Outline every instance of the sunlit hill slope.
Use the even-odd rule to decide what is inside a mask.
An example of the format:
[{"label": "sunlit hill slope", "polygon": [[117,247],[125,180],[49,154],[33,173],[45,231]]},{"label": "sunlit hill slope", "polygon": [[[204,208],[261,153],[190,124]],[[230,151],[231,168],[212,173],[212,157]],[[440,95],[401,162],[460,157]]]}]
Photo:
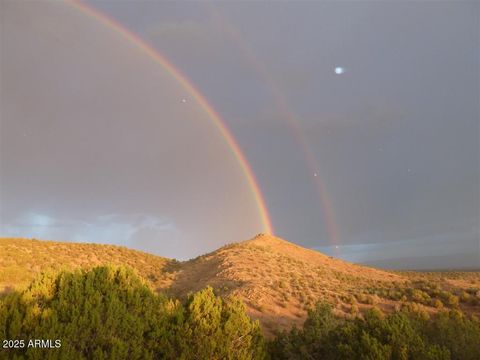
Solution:
[{"label": "sunlit hill slope", "polygon": [[180,262],[116,246],[106,245],[67,243],[19,239],[0,239],[0,291],[7,291],[25,286],[40,272],[49,270],[89,268],[102,264],[126,265],[132,267],[156,289],[181,298],[210,284],[221,295],[235,294],[244,301],[251,316],[259,319],[267,334],[271,334],[273,330],[301,324],[306,316],[306,310],[319,301],[327,301],[334,305],[336,313],[343,316],[354,316],[375,305],[388,313],[403,306],[420,307],[432,312],[444,308],[460,308],[466,312],[480,314],[480,272],[392,272],[356,265],[309,250],[275,237],[261,234],[250,240],[225,246],[213,252],[185,262]]}]

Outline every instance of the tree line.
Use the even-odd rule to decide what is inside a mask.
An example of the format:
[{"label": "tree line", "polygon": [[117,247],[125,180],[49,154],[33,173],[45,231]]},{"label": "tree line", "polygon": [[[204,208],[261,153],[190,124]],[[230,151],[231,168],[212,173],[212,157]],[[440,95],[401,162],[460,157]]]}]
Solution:
[{"label": "tree line", "polygon": [[[242,302],[234,297],[223,298],[216,295],[211,287],[189,295],[183,302],[154,292],[129,268],[104,266],[87,271],[52,273],[44,274],[23,291],[10,293],[0,298],[0,340],[10,340],[0,348],[0,358],[11,359],[194,359],[207,360],[240,359],[362,359],[381,360],[385,359],[440,360],[447,359],[480,360],[480,321],[474,317],[469,317],[458,311],[441,312],[430,316],[424,313],[405,310],[387,316],[374,309],[353,320],[336,318],[329,304],[319,304],[309,312],[303,328],[278,333],[274,339],[266,342],[258,322],[250,319]],[[29,346],[28,340],[42,340],[41,347]],[[23,345],[11,341],[24,339]]]}]

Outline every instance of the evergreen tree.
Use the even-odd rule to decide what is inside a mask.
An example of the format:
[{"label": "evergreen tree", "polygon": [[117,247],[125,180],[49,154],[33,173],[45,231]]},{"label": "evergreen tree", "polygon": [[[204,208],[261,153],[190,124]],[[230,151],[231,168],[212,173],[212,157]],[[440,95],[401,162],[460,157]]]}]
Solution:
[{"label": "evergreen tree", "polygon": [[345,319],[341,320],[334,317],[331,306],[322,303],[309,312],[307,320],[301,330],[293,329],[289,332],[282,332],[268,345],[273,359],[304,359],[341,360],[345,359],[358,360],[434,360],[465,359],[469,360],[480,359],[480,322],[474,317],[469,317],[459,311],[441,312],[431,317],[422,312],[402,311],[385,316],[375,308],[366,312],[363,317],[352,320]]},{"label": "evergreen tree", "polygon": [[189,358],[212,359],[236,359],[240,360],[253,359],[263,359],[266,355],[263,339],[258,321],[252,322],[246,314],[244,304],[234,298],[225,301],[215,295],[211,286],[190,296],[186,304],[186,310],[184,354]]},{"label": "evergreen tree", "polygon": [[26,348],[13,350],[3,350],[0,357],[30,359],[116,359],[263,359],[266,353],[258,322],[251,321],[246,314],[242,303],[234,299],[226,301],[214,295],[211,287],[191,296],[185,305],[152,292],[150,288],[130,270],[122,267],[99,267],[89,271],[63,272],[58,275],[46,274],[21,293],[13,293],[0,300],[0,334],[3,339],[61,339],[62,345],[57,349]]}]

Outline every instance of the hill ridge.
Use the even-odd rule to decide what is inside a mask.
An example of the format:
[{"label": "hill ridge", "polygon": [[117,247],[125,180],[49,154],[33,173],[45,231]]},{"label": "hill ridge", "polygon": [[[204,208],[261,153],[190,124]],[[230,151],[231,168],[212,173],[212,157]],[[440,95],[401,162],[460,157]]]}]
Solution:
[{"label": "hill ridge", "polygon": [[387,271],[350,263],[300,246],[269,234],[259,234],[251,239],[226,245],[214,251],[186,261],[165,258],[120,246],[108,245],[0,238],[0,291],[26,285],[35,275],[45,270],[88,268],[104,264],[125,265],[131,267],[156,290],[184,299],[188,294],[211,285],[218,294],[226,297],[234,295],[243,300],[251,317],[259,319],[267,335],[280,328],[287,328],[294,324],[300,326],[306,317],[306,310],[319,301],[326,301],[333,304],[338,315],[350,316],[375,305],[388,312],[409,303],[416,303],[430,311],[435,311],[439,300],[442,306],[458,306],[480,315],[480,273],[431,273]]}]

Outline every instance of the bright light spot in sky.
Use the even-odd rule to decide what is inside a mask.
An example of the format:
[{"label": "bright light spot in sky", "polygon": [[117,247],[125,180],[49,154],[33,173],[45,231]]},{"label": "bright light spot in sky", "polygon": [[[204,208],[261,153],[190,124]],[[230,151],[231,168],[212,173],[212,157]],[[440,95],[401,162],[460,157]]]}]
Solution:
[{"label": "bright light spot in sky", "polygon": [[314,177],[317,177],[319,175],[316,173],[314,173]]},{"label": "bright light spot in sky", "polygon": [[187,101],[184,97],[181,101],[182,103],[186,103]]},{"label": "bright light spot in sky", "polygon": [[335,73],[338,75],[343,74],[345,72],[345,68],[341,67],[335,67]]}]

